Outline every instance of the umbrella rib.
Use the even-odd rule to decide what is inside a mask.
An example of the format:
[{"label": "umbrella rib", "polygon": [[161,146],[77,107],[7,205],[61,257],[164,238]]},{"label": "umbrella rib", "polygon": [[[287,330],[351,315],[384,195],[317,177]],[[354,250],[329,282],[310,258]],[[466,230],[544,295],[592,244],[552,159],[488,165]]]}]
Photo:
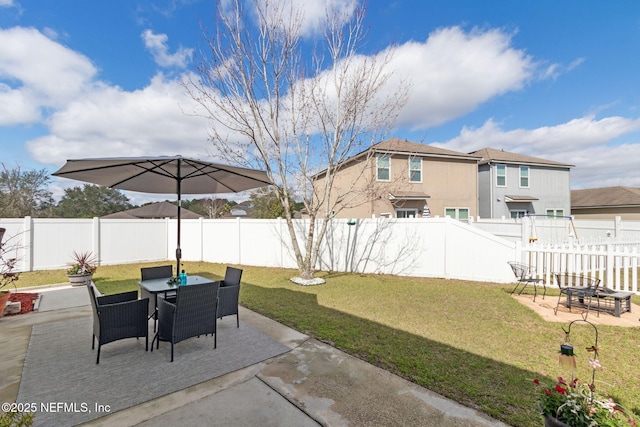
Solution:
[{"label": "umbrella rib", "polygon": [[[148,160],[143,160],[141,161],[134,161],[120,163],[104,166],[91,167],[56,173],[52,175],[61,176],[85,172],[89,172],[101,170],[106,170],[126,166],[133,166],[141,169],[142,170],[138,173],[120,181],[106,185],[108,187],[114,187],[131,180],[145,173],[152,173],[171,178],[177,178],[162,167],[172,161],[170,160],[163,160],[162,162],[158,163]],[[146,167],[140,163],[149,163],[153,165],[153,167]],[[159,173],[157,169],[159,169],[165,173]]]},{"label": "umbrella rib", "polygon": [[[258,182],[264,183],[266,185],[271,185],[271,182],[265,181],[240,173],[236,171],[231,171],[224,168],[218,166],[213,166],[209,164],[197,163],[191,161],[185,158],[184,161],[194,167],[194,171],[182,177],[183,180],[186,179],[198,177],[206,175],[214,181],[228,189],[232,192],[237,192],[239,191],[222,182],[215,178],[214,174],[222,171],[234,174],[234,175],[252,180]],[[215,170],[206,171],[206,169],[210,169],[215,168]]]}]

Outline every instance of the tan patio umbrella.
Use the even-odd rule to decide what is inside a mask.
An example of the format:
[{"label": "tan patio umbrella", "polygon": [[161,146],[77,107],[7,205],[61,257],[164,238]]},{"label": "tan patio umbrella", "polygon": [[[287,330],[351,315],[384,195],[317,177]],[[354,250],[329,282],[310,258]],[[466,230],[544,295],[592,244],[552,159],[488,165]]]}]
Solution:
[{"label": "tan patio umbrella", "polygon": [[97,184],[116,189],[159,194],[176,194],[178,202],[177,215],[177,245],[176,252],[177,268],[176,275],[179,271],[181,255],[180,240],[180,207],[182,194],[205,194],[238,192],[273,184],[264,171],[220,164],[179,156],[159,156],[161,157],[119,158],[96,158],[67,160],[66,164],[52,175]]}]

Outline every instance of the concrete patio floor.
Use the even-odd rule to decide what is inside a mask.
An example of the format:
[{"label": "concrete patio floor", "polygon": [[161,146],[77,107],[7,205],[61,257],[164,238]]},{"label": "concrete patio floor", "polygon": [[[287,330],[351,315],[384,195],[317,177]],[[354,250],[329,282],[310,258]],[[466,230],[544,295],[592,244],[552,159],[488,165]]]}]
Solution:
[{"label": "concrete patio floor", "polygon": [[[573,308],[571,312],[561,301],[556,315],[555,310],[558,300],[558,296],[552,296],[548,295],[544,298],[539,294],[534,302],[533,295],[524,294],[520,295],[515,294],[511,296],[522,304],[534,311],[543,318],[546,322],[557,322],[567,324],[574,320],[580,320],[586,309],[579,307]],[[627,327],[640,327],[640,306],[632,303],[630,312],[622,313],[620,317],[615,317],[612,313],[604,312],[599,313],[593,309],[596,305],[595,300],[587,317],[587,320],[597,325],[605,325]]]},{"label": "concrete patio floor", "polygon": [[[251,426],[280,426],[284,425],[307,426],[389,426],[506,426],[480,413],[461,405],[271,320],[241,307],[240,318],[250,326],[288,347],[290,351],[274,358],[118,412],[112,413],[85,424],[95,426],[165,426],[184,425]],[[62,287],[41,290],[42,298],[40,311],[0,319],[0,346],[2,353],[0,360],[0,401],[15,402],[19,388],[21,375],[33,325],[85,316],[90,323],[91,309],[85,289]]]}]

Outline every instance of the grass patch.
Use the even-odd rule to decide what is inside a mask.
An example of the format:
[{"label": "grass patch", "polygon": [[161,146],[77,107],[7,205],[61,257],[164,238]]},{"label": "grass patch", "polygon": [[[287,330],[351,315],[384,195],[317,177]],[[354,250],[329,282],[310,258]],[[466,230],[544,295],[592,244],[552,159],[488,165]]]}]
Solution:
[{"label": "grass patch", "polygon": [[[562,371],[557,362],[559,345],[564,339],[563,324],[549,323],[510,297],[511,285],[452,280],[357,274],[321,273],[328,284],[303,288],[288,280],[297,274],[294,270],[240,266],[244,271],[240,299],[242,305],[463,404],[478,409],[513,426],[540,426],[543,420],[537,412],[533,379],[552,381],[559,375],[570,377],[571,373]],[[597,385],[600,390],[615,396],[629,409],[640,415],[640,366],[637,362],[640,351],[640,334],[638,328],[599,326],[600,359],[604,368],[597,373]],[[138,289],[140,268],[164,263],[100,266],[94,277],[97,287],[106,294]],[[587,352],[581,349],[594,343],[590,325],[575,324],[572,328],[572,339],[578,354],[578,378],[590,378]],[[33,286],[67,281],[63,270],[58,271],[22,273],[19,286]],[[225,265],[185,262],[187,272],[217,279],[224,275]]]}]

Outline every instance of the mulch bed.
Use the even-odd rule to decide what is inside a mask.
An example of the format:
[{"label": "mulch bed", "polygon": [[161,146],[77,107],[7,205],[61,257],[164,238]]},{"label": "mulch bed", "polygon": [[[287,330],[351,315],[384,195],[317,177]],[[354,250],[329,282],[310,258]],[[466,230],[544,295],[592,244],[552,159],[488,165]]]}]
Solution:
[{"label": "mulch bed", "polygon": [[12,315],[24,314],[32,311],[33,309],[34,303],[40,295],[37,293],[13,293],[8,300],[13,302],[20,301],[21,305],[21,311],[18,313],[7,314],[7,316]]}]

